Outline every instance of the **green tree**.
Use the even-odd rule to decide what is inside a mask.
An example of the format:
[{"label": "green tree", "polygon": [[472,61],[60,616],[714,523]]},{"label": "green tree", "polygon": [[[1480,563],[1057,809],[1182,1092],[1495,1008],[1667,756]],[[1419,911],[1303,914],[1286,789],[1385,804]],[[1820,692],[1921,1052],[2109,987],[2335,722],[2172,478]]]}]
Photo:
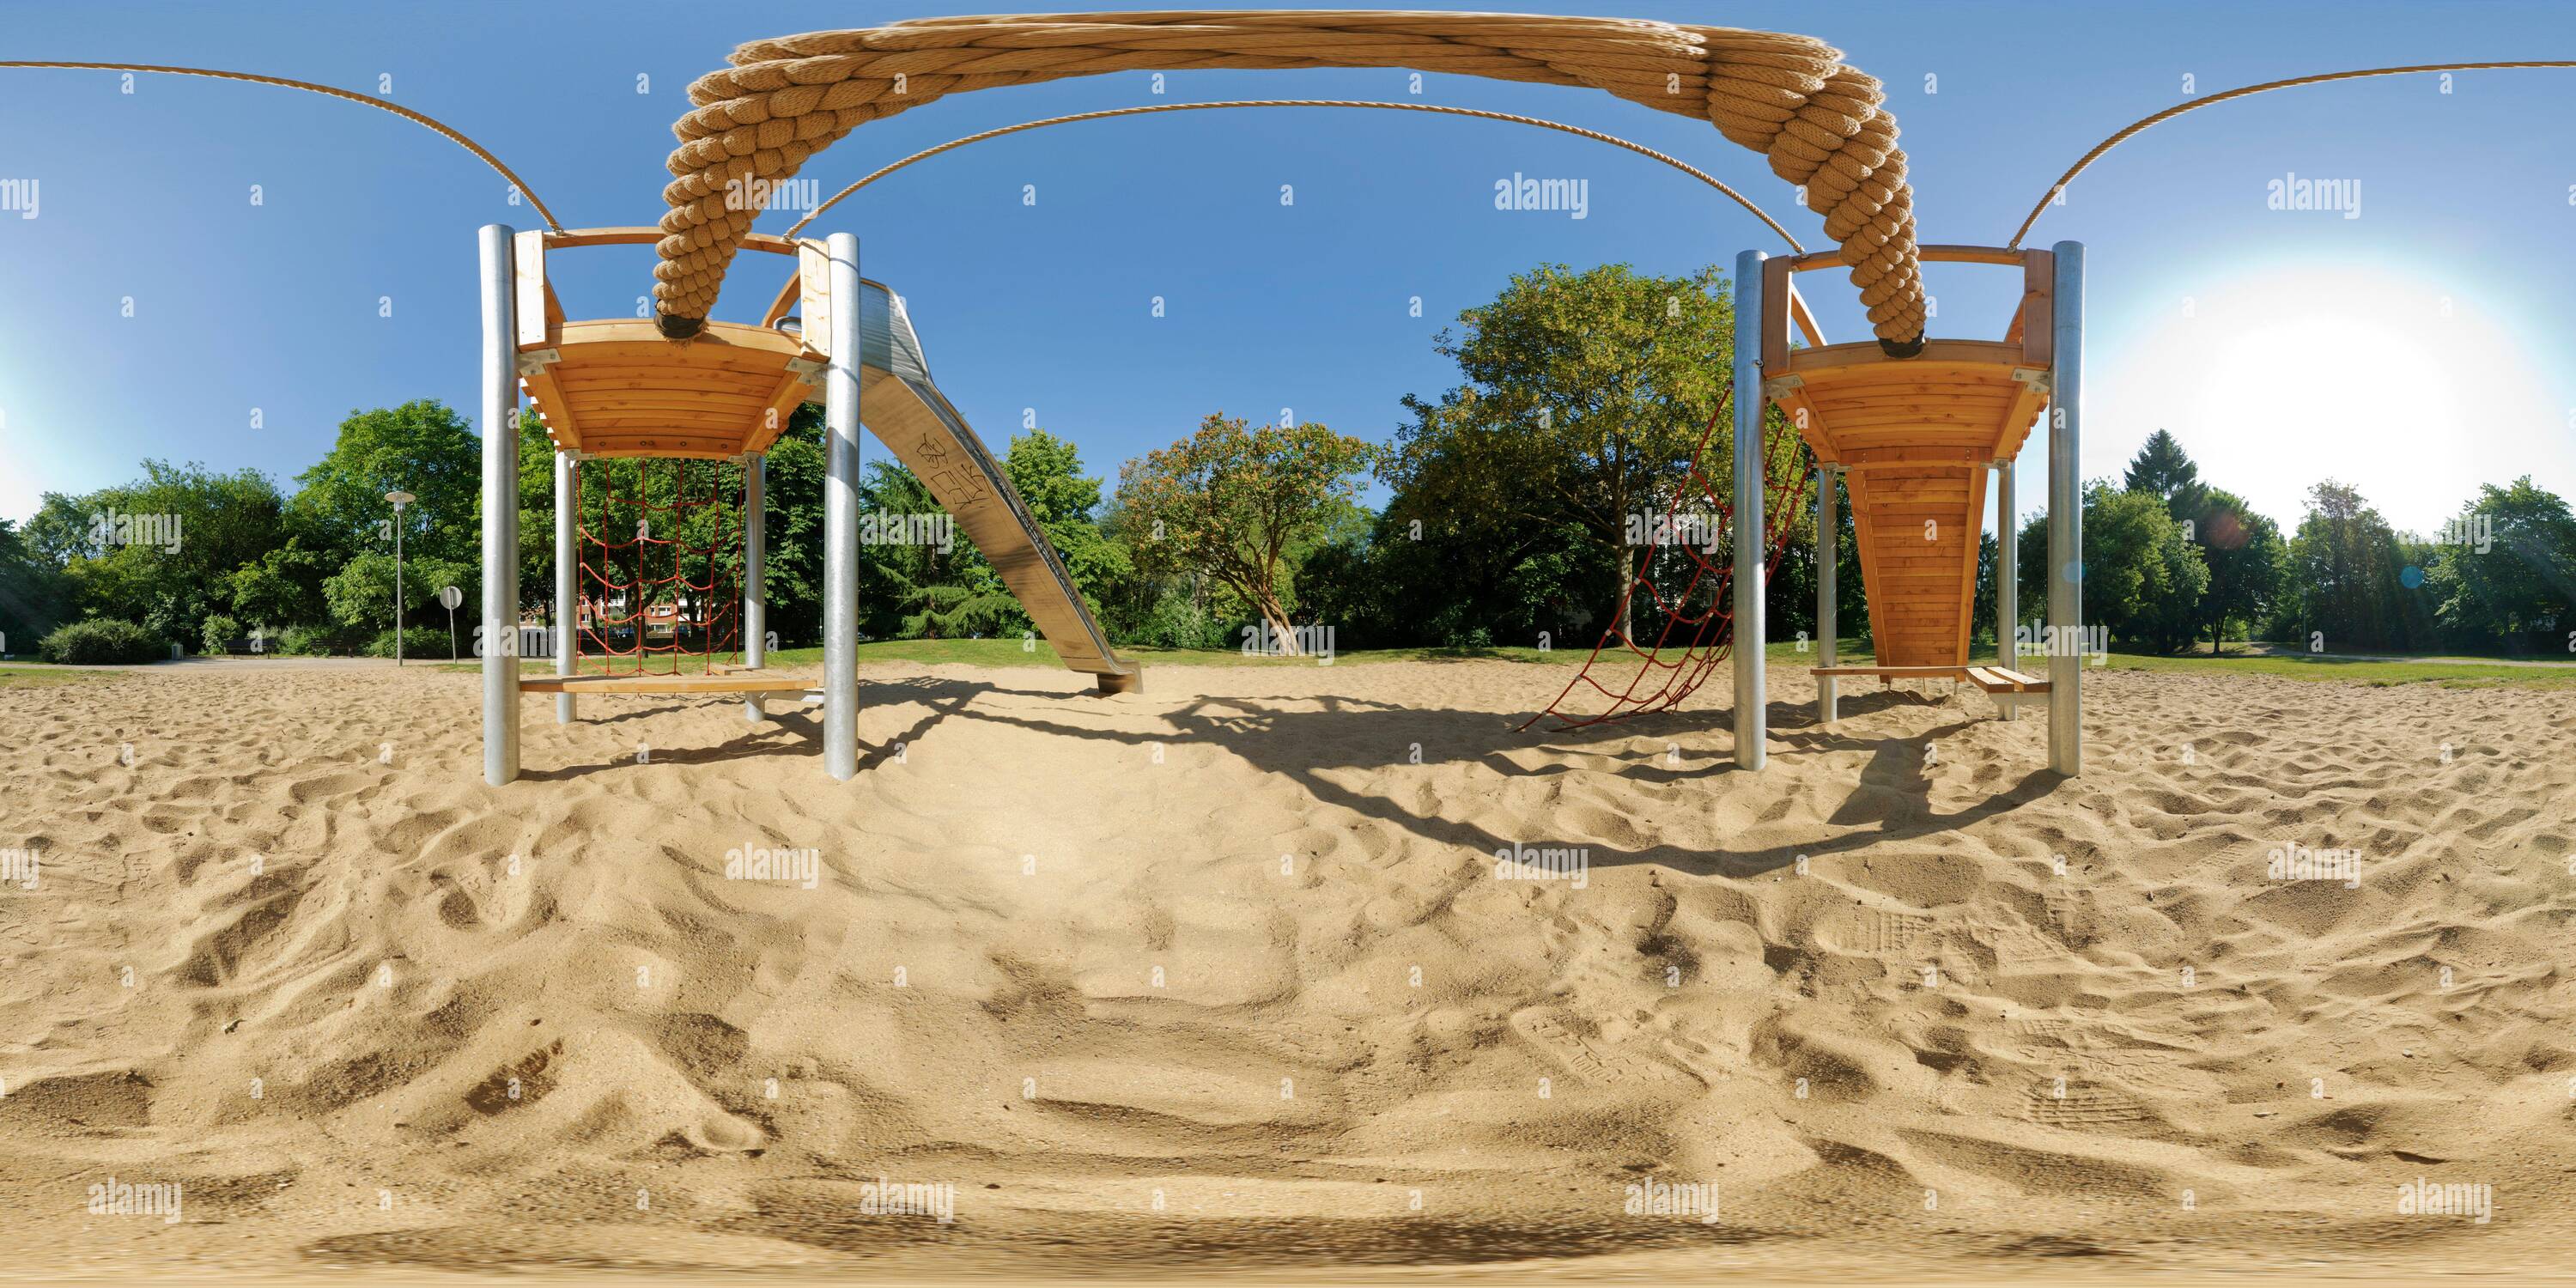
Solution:
[{"label": "green tree", "polygon": [[342,422],[333,449],[295,478],[299,488],[290,501],[291,516],[310,545],[346,557],[379,548],[390,556],[392,508],[384,499],[388,491],[407,491],[419,498],[403,512],[405,559],[417,556],[471,565],[479,562],[480,441],[467,418],[434,400],[415,400],[396,407],[354,412]]},{"label": "green tree", "polygon": [[40,638],[75,615],[74,590],[57,566],[40,556],[10,520],[0,519],[0,655],[33,653]]},{"label": "green tree", "polygon": [[2197,511],[2185,518],[2187,539],[2196,544],[2209,571],[2209,583],[2197,607],[2197,620],[2206,625],[2214,654],[2222,650],[2229,621],[2241,623],[2249,633],[2273,610],[2287,553],[2276,522],[2254,511],[2243,498],[2223,489],[2209,488],[2199,491]]},{"label": "green tree", "polygon": [[273,482],[254,469],[219,475],[200,465],[145,460],[143,479],[76,498],[48,493],[31,529],[49,556],[58,557],[79,612],[137,622],[161,639],[199,640],[205,618],[230,606],[229,578],[236,567],[258,560],[281,541],[281,498]]},{"label": "green tree", "polygon": [[2507,486],[2482,485],[2478,497],[2465,504],[2445,532],[2425,573],[2444,628],[2466,646],[2521,651],[2545,644],[2542,637],[2576,628],[2576,519],[2566,501],[2524,476]]},{"label": "green tree", "polygon": [[[1406,397],[1409,417],[1377,471],[1395,494],[1388,511],[1411,539],[1455,537],[1430,586],[1442,600],[1458,600],[1461,584],[1506,601],[1517,596],[1499,589],[1552,561],[1556,543],[1573,533],[1587,560],[1610,572],[1618,598],[1626,599],[1636,567],[1631,524],[1648,515],[1660,516],[1682,490],[1690,459],[1728,387],[1734,322],[1723,276],[1713,267],[1677,279],[1642,275],[1626,265],[1606,265],[1579,272],[1550,264],[1514,277],[1495,300],[1460,313],[1458,331],[1442,330],[1434,348],[1457,363],[1464,382],[1433,402]],[[1731,457],[1721,445],[1700,463],[1721,502],[1731,486]],[[1773,451],[1799,452],[1795,437],[1774,412]],[[1682,498],[1687,511],[1707,512],[1715,502],[1697,494]]]},{"label": "green tree", "polygon": [[1136,556],[1145,569],[1199,573],[1239,594],[1292,653],[1298,646],[1289,614],[1295,601],[1284,569],[1296,548],[1320,535],[1358,493],[1360,476],[1378,455],[1377,447],[1314,424],[1249,428],[1244,420],[1211,413],[1192,437],[1128,463],[1122,470],[1117,498],[1131,525],[1143,534]]},{"label": "green tree", "polygon": [[[2099,480],[2086,487],[2083,504],[2081,624],[2105,629],[2113,642],[2172,652],[2190,643],[2195,620],[2191,612],[2208,586],[2209,573],[2198,549],[2189,543],[2159,497],[2151,492],[2118,490]],[[2051,567],[2048,559],[2045,516],[2034,516],[2018,533],[2019,599],[2026,617],[2044,614]]]},{"label": "green tree", "polygon": [[2283,581],[2287,589],[2274,623],[2278,632],[2340,648],[2406,649],[2418,643],[2401,576],[2408,561],[2395,532],[2355,488],[2328,479],[2311,487],[2309,509],[2289,544]]},{"label": "green tree", "polygon": [[2151,493],[2169,502],[2186,495],[2201,486],[2196,465],[2173,436],[2161,427],[2152,433],[2128,466],[2124,478],[2124,490]]}]

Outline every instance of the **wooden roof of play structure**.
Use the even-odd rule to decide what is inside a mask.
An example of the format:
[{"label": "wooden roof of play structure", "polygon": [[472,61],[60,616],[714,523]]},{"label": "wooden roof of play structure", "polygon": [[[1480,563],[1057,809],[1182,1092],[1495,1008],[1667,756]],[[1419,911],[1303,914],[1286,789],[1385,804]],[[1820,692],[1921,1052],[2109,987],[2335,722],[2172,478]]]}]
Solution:
[{"label": "wooden roof of play structure", "polygon": [[[599,457],[646,456],[722,459],[768,450],[802,402],[819,398],[827,356],[801,335],[778,330],[775,315],[762,325],[711,322],[686,343],[667,340],[649,320],[568,320],[547,275],[547,251],[587,246],[653,244],[662,234],[651,228],[519,232],[516,247],[519,376],[556,448]],[[790,300],[807,271],[821,272],[810,244],[757,235],[744,238],[744,248],[798,257],[800,271],[790,283]]]},{"label": "wooden roof of play structure", "polygon": [[2047,402],[2054,327],[2051,251],[1927,245],[1923,259],[2016,267],[2023,273],[2022,299],[2001,340],[1929,339],[1915,358],[1891,358],[1874,341],[1791,348],[1787,332],[1793,317],[1812,340],[1820,340],[1793,290],[1793,275],[1838,263],[1833,255],[1787,256],[1766,261],[1761,328],[1765,393],[1786,412],[1820,462],[1844,471],[1880,667],[1962,667],[1967,660],[1989,464],[2015,458]]}]

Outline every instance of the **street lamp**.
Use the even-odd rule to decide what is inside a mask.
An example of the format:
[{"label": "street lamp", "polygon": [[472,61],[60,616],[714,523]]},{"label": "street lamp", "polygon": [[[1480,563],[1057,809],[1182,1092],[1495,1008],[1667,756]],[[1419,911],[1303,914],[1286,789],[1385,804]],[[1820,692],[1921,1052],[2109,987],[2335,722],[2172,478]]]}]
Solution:
[{"label": "street lamp", "polygon": [[396,575],[394,591],[396,602],[396,617],[394,631],[396,639],[396,658],[398,667],[403,664],[402,539],[402,508],[417,499],[416,495],[396,489],[385,494],[385,499],[393,505],[395,514],[393,525],[396,549]]}]

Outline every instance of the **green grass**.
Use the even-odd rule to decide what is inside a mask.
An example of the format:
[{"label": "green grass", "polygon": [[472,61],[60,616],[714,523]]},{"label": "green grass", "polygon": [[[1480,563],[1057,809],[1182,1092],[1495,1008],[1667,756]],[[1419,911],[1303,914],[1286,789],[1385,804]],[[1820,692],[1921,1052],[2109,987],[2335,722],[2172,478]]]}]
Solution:
[{"label": "green grass", "polygon": [[63,667],[45,663],[25,665],[14,663],[0,665],[0,689],[53,687],[99,679],[103,673],[74,667]]},{"label": "green grass", "polygon": [[[2385,661],[2247,650],[2214,657],[2206,653],[2170,657],[2118,652],[2109,653],[2105,669],[2158,672],[2253,674],[2377,685],[2428,683],[2451,688],[2495,687],[2576,688],[2576,668],[2520,667],[2472,662]],[[957,663],[995,668],[1023,667],[1056,668],[1061,661],[1042,639],[1030,649],[1011,639],[874,641],[859,646],[861,662]],[[1580,665],[1589,655],[1591,641],[1572,647],[1401,648],[1337,652],[1336,666],[1385,662],[1504,661],[1546,665]],[[1236,650],[1183,650],[1125,647],[1119,655],[1144,666],[1315,667],[1313,658],[1249,657]],[[1814,647],[1784,641],[1766,647],[1768,662],[1785,667],[1815,666],[1820,656]],[[820,665],[820,647],[777,649],[768,654],[770,665],[784,667]],[[1838,660],[1845,665],[1867,665],[1873,654],[1867,637],[1845,637],[1838,645]],[[552,660],[526,659],[521,665],[528,674],[552,674]],[[1993,658],[1992,645],[1981,645],[1971,656],[1981,661]],[[435,664],[445,670],[474,670],[476,663]],[[2024,668],[2045,667],[2042,659],[2029,659]]]}]

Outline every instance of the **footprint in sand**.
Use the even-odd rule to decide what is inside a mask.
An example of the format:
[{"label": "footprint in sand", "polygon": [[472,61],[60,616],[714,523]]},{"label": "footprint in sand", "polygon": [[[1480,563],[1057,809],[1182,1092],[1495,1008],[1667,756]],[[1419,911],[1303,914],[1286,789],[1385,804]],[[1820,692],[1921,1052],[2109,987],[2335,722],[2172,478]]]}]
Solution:
[{"label": "footprint in sand", "polygon": [[1534,1008],[1518,1012],[1510,1019],[1515,1032],[1553,1057],[1585,1084],[1627,1090],[1682,1092],[1705,1090],[1706,1084],[1698,1075],[1653,1056],[1581,1036],[1560,1013]]}]

